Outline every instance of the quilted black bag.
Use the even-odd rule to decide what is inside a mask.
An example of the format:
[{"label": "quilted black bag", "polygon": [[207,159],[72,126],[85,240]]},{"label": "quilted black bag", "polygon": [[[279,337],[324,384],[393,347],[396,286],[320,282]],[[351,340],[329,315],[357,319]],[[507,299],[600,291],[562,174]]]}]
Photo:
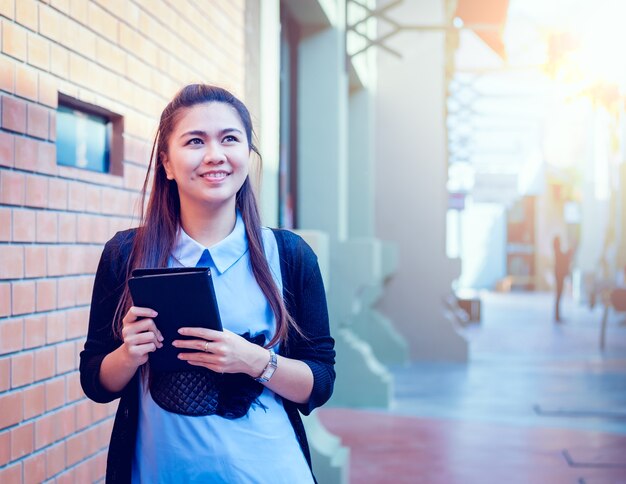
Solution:
[{"label": "quilted black bag", "polygon": [[[266,408],[258,399],[264,388],[262,384],[257,382],[247,374],[239,373],[220,374],[208,369],[200,367],[182,371],[157,371],[149,370],[149,387],[152,398],[160,407],[170,412],[190,416],[197,416],[216,415],[229,419],[236,419],[245,416],[252,405],[259,405],[262,409]],[[240,336],[255,344],[262,345],[265,341],[265,337],[262,333],[252,338],[248,332]]]}]

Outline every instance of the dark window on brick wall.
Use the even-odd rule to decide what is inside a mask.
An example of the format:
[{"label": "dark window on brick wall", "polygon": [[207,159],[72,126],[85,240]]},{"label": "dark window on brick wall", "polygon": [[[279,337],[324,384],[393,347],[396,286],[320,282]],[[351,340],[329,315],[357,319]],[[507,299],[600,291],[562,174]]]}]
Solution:
[{"label": "dark window on brick wall", "polygon": [[122,175],[123,165],[123,117],[98,106],[83,102],[63,94],[59,94],[59,99],[56,124],[57,130],[56,142],[57,146],[57,164],[117,175]]}]

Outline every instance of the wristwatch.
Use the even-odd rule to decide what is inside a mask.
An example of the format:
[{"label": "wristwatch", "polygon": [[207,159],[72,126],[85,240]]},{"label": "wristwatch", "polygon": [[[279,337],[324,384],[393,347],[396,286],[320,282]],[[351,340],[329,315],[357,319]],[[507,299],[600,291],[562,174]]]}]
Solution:
[{"label": "wristwatch", "polygon": [[259,377],[255,378],[256,381],[262,383],[268,382],[272,377],[277,367],[277,358],[276,354],[273,349],[270,348],[269,351],[270,355],[270,359],[268,363]]}]

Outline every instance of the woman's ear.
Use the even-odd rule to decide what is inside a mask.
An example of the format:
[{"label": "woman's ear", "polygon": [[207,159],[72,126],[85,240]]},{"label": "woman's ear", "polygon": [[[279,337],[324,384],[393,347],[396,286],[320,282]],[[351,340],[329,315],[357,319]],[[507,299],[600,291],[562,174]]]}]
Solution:
[{"label": "woman's ear", "polygon": [[160,156],[164,169],[166,173],[166,178],[169,180],[174,180],[174,177],[172,172],[171,169],[167,155],[161,151]]}]

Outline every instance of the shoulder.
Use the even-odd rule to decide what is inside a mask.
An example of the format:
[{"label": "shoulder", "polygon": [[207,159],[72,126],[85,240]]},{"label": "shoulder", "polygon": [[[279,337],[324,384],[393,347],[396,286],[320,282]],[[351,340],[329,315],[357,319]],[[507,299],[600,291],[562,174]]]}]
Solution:
[{"label": "shoulder", "polygon": [[102,252],[100,266],[115,274],[120,273],[125,266],[129,258],[137,231],[137,228],[117,232],[111,239],[107,241]]},{"label": "shoulder", "polygon": [[137,228],[133,228],[117,232],[111,239],[106,242],[104,252],[107,253],[129,253],[131,248],[137,232]]},{"label": "shoulder", "polygon": [[317,261],[317,256],[309,244],[299,235],[287,229],[276,229],[272,228],[271,230],[275,236],[281,257],[295,262],[306,263],[308,262],[313,263]]}]

